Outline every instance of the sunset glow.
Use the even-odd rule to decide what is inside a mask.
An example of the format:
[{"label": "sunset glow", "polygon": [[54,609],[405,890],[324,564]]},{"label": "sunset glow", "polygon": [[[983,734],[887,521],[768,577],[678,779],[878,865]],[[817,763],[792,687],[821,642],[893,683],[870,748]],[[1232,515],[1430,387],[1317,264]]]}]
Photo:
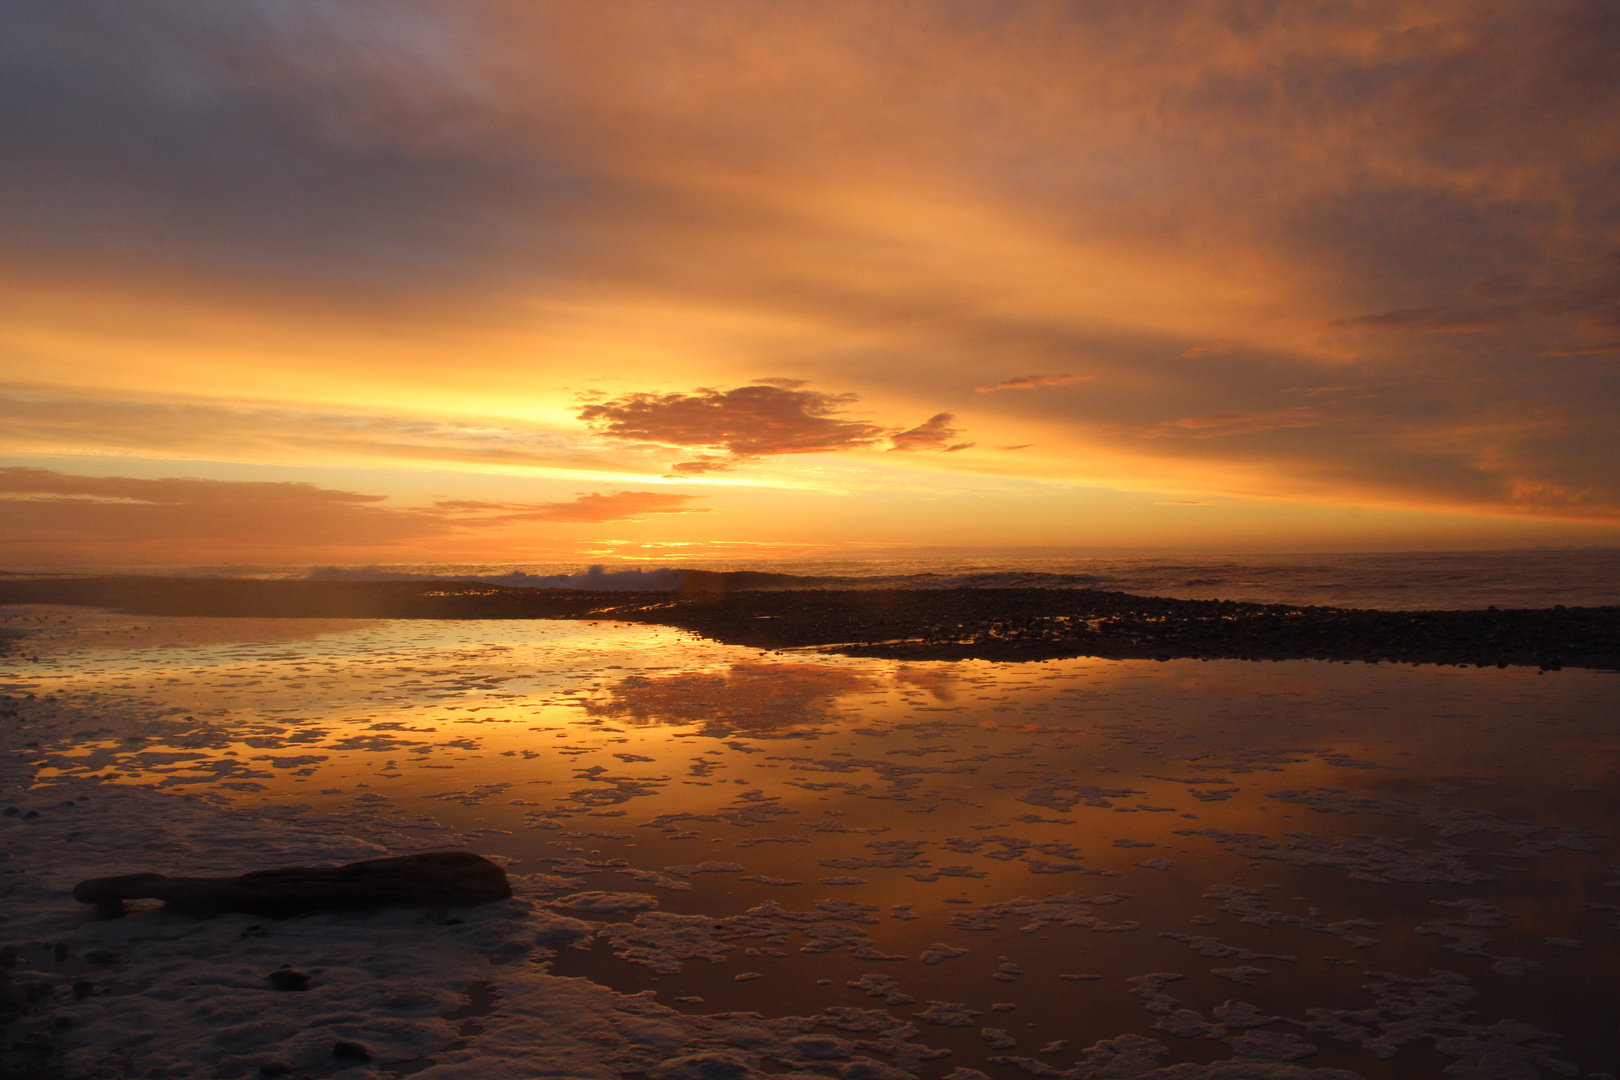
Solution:
[{"label": "sunset glow", "polygon": [[1617,24],[1610,6],[1369,1],[1238,16],[1233,5],[685,2],[24,5],[0,16],[6,168],[1,174],[0,537],[11,565],[752,559],[976,548],[1445,549],[1619,543],[1620,230],[1614,186]]}]

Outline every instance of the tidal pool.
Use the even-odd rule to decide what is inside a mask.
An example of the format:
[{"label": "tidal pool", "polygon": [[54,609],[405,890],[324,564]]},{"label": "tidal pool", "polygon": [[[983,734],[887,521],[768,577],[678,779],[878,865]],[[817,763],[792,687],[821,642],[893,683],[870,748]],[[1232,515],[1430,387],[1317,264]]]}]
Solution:
[{"label": "tidal pool", "polygon": [[[1366,1077],[1591,1075],[1620,1071],[1620,876],[1611,835],[1620,816],[1620,729],[1613,673],[1288,662],[1067,660],[1036,663],[904,663],[720,646],[667,628],[609,623],[152,619],[62,608],[8,609],[4,627],[30,632],[1,668],[8,742],[36,786],[85,777],[299,816],[400,851],[462,846],[503,858],[521,891],[589,924],[594,935],[559,951],[549,968],[695,1014],[753,1011],[768,1017],[877,1009],[916,1026],[940,1056],[892,1063],[912,1075],[1058,1076],[1095,1043],[1137,1034],[1169,1047],[1160,1064],[1238,1059],[1348,1070]],[[144,869],[138,846],[111,873]]]}]

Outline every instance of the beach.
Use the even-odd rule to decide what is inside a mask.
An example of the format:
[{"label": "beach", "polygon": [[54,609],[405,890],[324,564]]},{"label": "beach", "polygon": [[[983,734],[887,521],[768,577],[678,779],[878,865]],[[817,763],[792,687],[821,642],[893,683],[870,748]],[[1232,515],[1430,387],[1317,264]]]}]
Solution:
[{"label": "beach", "polygon": [[[60,603],[6,608],[6,807],[8,991],[23,1007],[6,1031],[15,1076],[603,1076],[698,1080],[784,1073],[842,1077],[1307,1078],[1600,1076],[1616,1070],[1615,925],[1613,673],[1597,667],[1084,656],[934,659],[740,642],[692,632],[711,594],[671,620],[612,621],[581,594],[575,619],[288,617],[134,614]],[[507,868],[515,899],[443,912],[406,907],[291,918],[186,915],[147,902],[108,922],[68,895],[79,879],[138,871],[207,875],[445,849],[476,850]],[[283,964],[312,975],[308,991],[279,992],[267,980]],[[616,597],[654,610],[670,596]],[[333,1054],[348,1042],[365,1047],[366,1060]]]}]

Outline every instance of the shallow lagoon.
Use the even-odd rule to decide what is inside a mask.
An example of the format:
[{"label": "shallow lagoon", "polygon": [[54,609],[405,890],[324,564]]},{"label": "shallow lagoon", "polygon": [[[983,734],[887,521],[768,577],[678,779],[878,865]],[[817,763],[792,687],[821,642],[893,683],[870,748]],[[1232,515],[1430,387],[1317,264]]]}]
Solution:
[{"label": "shallow lagoon", "polygon": [[[772,1017],[860,1007],[922,1020],[927,1044],[954,1052],[913,1070],[939,1076],[963,1066],[1006,1077],[1061,1071],[1096,1041],[1136,1032],[1169,1045],[1167,1062],[1252,1057],[1379,1076],[1425,1076],[1477,1059],[1481,1076],[1579,1075],[1620,1069],[1617,970],[1620,876],[1609,835],[1620,818],[1620,733],[1612,673],[1221,661],[890,662],[725,647],[664,628],[605,623],[150,619],[55,608],[11,610],[6,626],[35,632],[3,671],[23,719],[7,730],[44,782],[85,777],[298,812],[399,851],[462,844],[505,859],[526,890],[601,928],[589,949],[562,949],[550,967],[693,1013],[750,1010]],[[659,912],[718,920],[682,949]],[[109,873],[144,868],[137,849]],[[643,894],[650,902],[580,894]]]}]

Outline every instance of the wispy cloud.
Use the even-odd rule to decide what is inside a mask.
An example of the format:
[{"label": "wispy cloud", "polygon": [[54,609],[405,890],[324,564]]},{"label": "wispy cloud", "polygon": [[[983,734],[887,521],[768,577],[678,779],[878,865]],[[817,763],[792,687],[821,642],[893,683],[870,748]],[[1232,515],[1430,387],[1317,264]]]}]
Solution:
[{"label": "wispy cloud", "polygon": [[29,551],[43,547],[121,549],[145,552],[169,543],[192,550],[202,546],[213,550],[384,546],[448,534],[453,526],[448,515],[435,511],[383,507],[384,496],[328,489],[307,483],[247,482],[181,478],[156,479],[78,476],[37,468],[0,468],[0,535],[14,551]]},{"label": "wispy cloud", "polygon": [[968,449],[976,444],[969,442],[955,442],[961,433],[953,424],[954,416],[949,413],[939,413],[916,427],[890,436],[891,451],[939,451],[950,453]]},{"label": "wispy cloud", "polygon": [[1574,345],[1551,349],[1543,351],[1539,355],[1549,357],[1565,357],[1600,356],[1620,353],[1620,341],[1613,341],[1582,345]]},{"label": "wispy cloud", "polygon": [[465,524],[492,525],[536,521],[576,523],[598,523],[631,520],[654,514],[676,514],[705,513],[709,510],[688,505],[696,496],[678,493],[645,491],[622,491],[607,495],[596,493],[584,494],[571,501],[532,504],[467,501],[440,501],[433,504],[436,511],[452,514],[487,514],[491,516],[459,520]]},{"label": "wispy cloud", "polygon": [[1166,437],[1176,435],[1195,438],[1212,438],[1260,433],[1286,428],[1314,427],[1322,422],[1322,414],[1316,409],[1305,405],[1281,409],[1241,414],[1222,414],[1190,416],[1163,423],[1142,433],[1147,436]]},{"label": "wispy cloud", "polygon": [[[1335,326],[1392,331],[1422,331],[1439,333],[1478,332],[1529,322],[1538,323],[1543,330],[1565,334],[1581,330],[1620,331],[1620,249],[1614,249],[1597,258],[1570,265],[1547,267],[1543,272],[1554,279],[1535,284],[1516,274],[1497,275],[1471,283],[1466,300],[1433,306],[1397,309],[1335,321]],[[1576,345],[1550,351],[1555,355],[1590,355]]]},{"label": "wispy cloud", "polygon": [[696,496],[670,492],[628,491],[584,494],[567,502],[525,503],[443,500],[421,507],[383,505],[387,496],[324,488],[310,483],[78,475],[31,467],[0,467],[0,539],[13,559],[48,556],[58,561],[70,552],[99,561],[139,561],[141,557],[167,560],[206,552],[211,559],[316,556],[327,550],[362,551],[441,541],[527,522],[590,524],[631,521],[653,514],[704,513],[689,504]]},{"label": "wispy cloud", "polygon": [[1007,389],[1031,389],[1039,387],[1061,385],[1093,379],[1093,374],[1056,374],[1054,375],[1033,375],[1011,378],[976,388],[976,393],[989,393]]},{"label": "wispy cloud", "polygon": [[261,402],[143,393],[122,396],[67,387],[0,386],[0,452],[14,455],[79,453],[242,461],[403,462],[565,469],[576,471],[655,471],[656,463],[616,447],[612,453],[584,432],[509,420],[317,407],[293,408]]}]

